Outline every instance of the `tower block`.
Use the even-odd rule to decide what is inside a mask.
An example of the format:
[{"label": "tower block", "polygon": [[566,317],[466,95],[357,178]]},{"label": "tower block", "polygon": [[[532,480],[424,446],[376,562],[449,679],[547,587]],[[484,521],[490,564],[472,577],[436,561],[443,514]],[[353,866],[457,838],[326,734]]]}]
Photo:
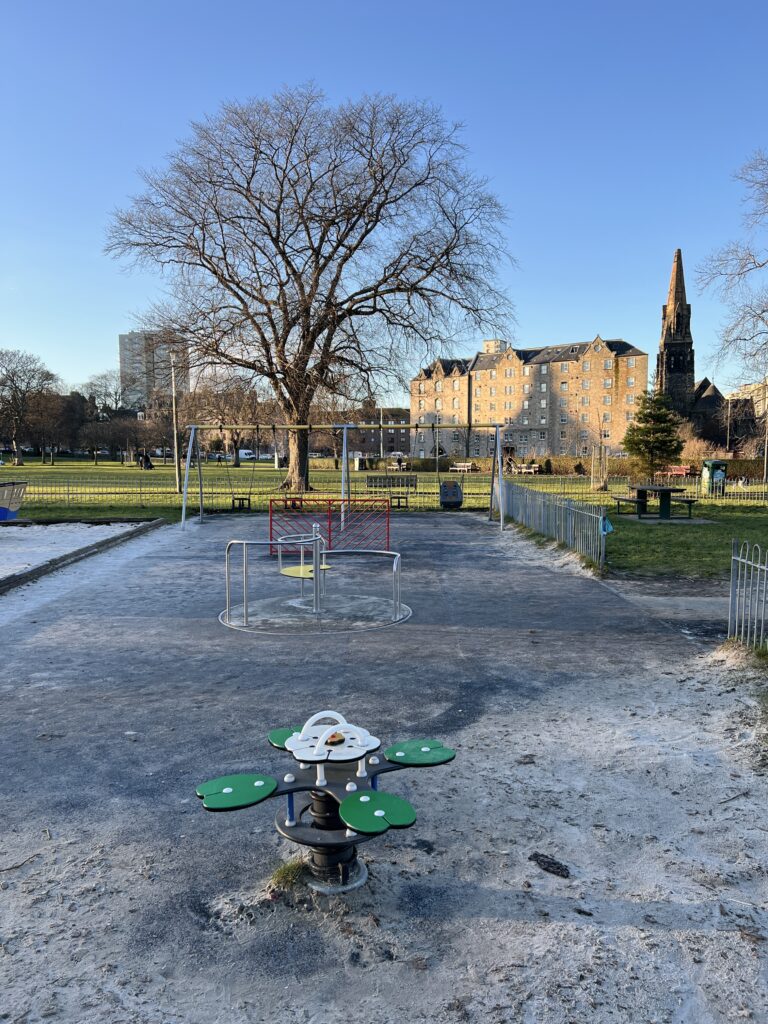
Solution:
[{"label": "tower block", "polygon": [[693,340],[691,332],[691,305],[687,304],[681,250],[677,249],[674,255],[667,302],[662,308],[662,324],[656,374],[656,391],[667,395],[673,409],[685,418],[690,412],[694,397],[694,361]]}]

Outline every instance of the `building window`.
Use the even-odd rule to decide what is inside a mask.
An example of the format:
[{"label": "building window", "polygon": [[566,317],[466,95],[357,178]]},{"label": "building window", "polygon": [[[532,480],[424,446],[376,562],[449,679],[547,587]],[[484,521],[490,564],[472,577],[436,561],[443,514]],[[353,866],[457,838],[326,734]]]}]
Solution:
[{"label": "building window", "polygon": [[492,386],[490,389],[490,394],[491,396],[495,396],[496,394],[496,388]]},{"label": "building window", "polygon": [[458,422],[458,417],[457,415],[453,415],[451,418],[451,422],[454,424],[457,424]]},{"label": "building window", "polygon": [[418,386],[418,393],[420,394],[424,394],[425,390],[425,386],[423,382],[420,382]]},{"label": "building window", "polygon": [[526,365],[526,366],[523,367],[523,375],[526,376],[530,376],[530,367]]},{"label": "building window", "polygon": [[494,411],[496,410],[496,406],[495,403],[490,403],[489,407],[490,411]]},{"label": "building window", "polygon": [[582,380],[581,384],[583,389],[587,390],[590,389],[591,385],[591,381],[589,380]]},{"label": "building window", "polygon": [[542,364],[540,368],[540,371],[542,375],[547,375],[548,371],[548,367],[547,364]]},{"label": "building window", "polygon": [[460,401],[458,397],[454,397],[452,401],[452,406],[454,409],[458,409],[460,405]]},{"label": "building window", "polygon": [[568,406],[568,401],[567,397],[560,397],[558,403],[559,407],[562,408],[567,408]]},{"label": "building window", "polygon": [[634,413],[629,411],[626,414],[625,419],[626,417],[626,422],[630,423],[633,422],[634,418]]},{"label": "building window", "polygon": [[583,423],[587,423],[589,420],[589,415],[583,412],[580,416],[580,421]]},{"label": "building window", "polygon": [[491,369],[490,372],[490,378],[492,379],[496,379],[497,375],[497,373],[496,369]]},{"label": "building window", "polygon": [[627,364],[628,368],[634,368],[636,362],[635,357],[629,357],[627,360]]},{"label": "building window", "polygon": [[547,435],[546,431],[540,431],[539,434],[539,439],[543,441],[547,440]]},{"label": "building window", "polygon": [[560,390],[563,391],[567,391],[568,389],[568,382],[563,380],[560,384]]},{"label": "building window", "polygon": [[443,385],[442,386],[442,381],[436,381],[435,386],[435,391],[439,392],[442,391]]},{"label": "building window", "polygon": [[547,408],[547,400],[545,399],[540,399],[540,408],[545,409]]},{"label": "building window", "polygon": [[610,439],[610,431],[606,430],[604,430],[601,432],[603,440],[604,439]]},{"label": "building window", "polygon": [[587,359],[582,364],[582,369],[585,373],[590,371],[590,363]]},{"label": "building window", "polygon": [[529,394],[531,390],[531,385],[529,384],[524,384],[523,387],[523,393],[525,394]]},{"label": "building window", "polygon": [[627,395],[626,396],[626,403],[631,405],[635,403],[635,398],[634,394],[629,394]]},{"label": "building window", "polygon": [[528,416],[524,415],[523,414],[522,421],[523,425],[527,425],[529,424],[529,420]]},{"label": "building window", "polygon": [[607,378],[603,380],[603,384],[604,388],[611,388],[613,382],[611,378]]},{"label": "building window", "polygon": [[547,390],[547,386],[546,382],[541,382],[539,386],[541,392],[546,392]]},{"label": "building window", "polygon": [[609,358],[603,361],[603,368],[606,369],[611,369],[613,364],[613,360]]},{"label": "building window", "polygon": [[611,420],[611,414],[608,412],[604,412],[602,418],[603,422],[610,422]]},{"label": "building window", "polygon": [[564,441],[567,437],[567,432],[565,431],[560,431],[560,439]]},{"label": "building window", "polygon": [[590,396],[586,395],[584,395],[581,399],[581,405],[584,406],[589,406],[590,404]]},{"label": "building window", "polygon": [[547,422],[547,417],[541,414],[540,419],[540,424],[546,424]]},{"label": "building window", "polygon": [[560,368],[562,373],[567,373],[569,370],[569,364],[566,362],[564,362],[560,364]]},{"label": "building window", "polygon": [[420,415],[418,419],[419,424],[423,424],[425,421],[425,417],[424,415]]},{"label": "building window", "polygon": [[511,378],[514,377],[514,368],[512,367],[508,367],[510,368],[505,369],[505,377]]},{"label": "building window", "polygon": [[633,377],[628,377],[627,380],[627,386],[630,387],[634,387],[635,385],[635,378]]},{"label": "building window", "polygon": [[611,405],[612,403],[612,396],[608,395],[604,395],[603,400],[603,404],[606,405]]},{"label": "building window", "polygon": [[439,398],[435,400],[435,409],[439,411],[442,407],[442,402]]},{"label": "building window", "polygon": [[419,433],[418,435],[418,439],[419,443],[423,443],[424,439],[424,435],[423,433]]},{"label": "building window", "polygon": [[481,386],[478,385],[475,390],[478,397],[482,394],[482,390]]},{"label": "building window", "polygon": [[588,431],[584,430],[580,430],[579,433],[579,438],[582,440],[586,440],[588,437]]},{"label": "building window", "polygon": [[452,386],[454,391],[458,391],[460,388],[460,383],[459,379],[454,379]]},{"label": "building window", "polygon": [[523,401],[523,407],[524,409],[528,409],[529,407],[529,399],[528,401],[527,399]]},{"label": "building window", "polygon": [[418,404],[418,408],[422,411],[425,407],[425,400],[423,399],[419,399]]},{"label": "building window", "polygon": [[561,415],[560,418],[560,423],[564,424],[568,422],[568,419],[567,415]]}]

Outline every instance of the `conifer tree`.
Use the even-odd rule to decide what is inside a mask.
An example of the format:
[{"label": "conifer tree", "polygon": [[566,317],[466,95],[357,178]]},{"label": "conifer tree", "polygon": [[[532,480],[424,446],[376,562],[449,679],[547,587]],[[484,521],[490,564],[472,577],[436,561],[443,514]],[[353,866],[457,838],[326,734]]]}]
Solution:
[{"label": "conifer tree", "polygon": [[641,462],[644,471],[650,476],[662,467],[677,460],[683,451],[684,443],[678,433],[681,421],[671,408],[667,396],[663,394],[655,394],[646,391],[640,398],[639,407],[634,420],[627,428],[623,442],[623,449]]}]

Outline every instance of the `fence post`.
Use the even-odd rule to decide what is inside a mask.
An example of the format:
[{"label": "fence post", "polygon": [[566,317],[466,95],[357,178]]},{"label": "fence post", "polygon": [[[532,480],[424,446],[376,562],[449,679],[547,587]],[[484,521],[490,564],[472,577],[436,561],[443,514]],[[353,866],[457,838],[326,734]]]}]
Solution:
[{"label": "fence post", "polygon": [[735,604],[737,591],[735,569],[735,562],[737,555],[737,548],[738,542],[736,538],[732,538],[732,550],[730,572],[730,585],[729,606],[728,629],[727,635],[729,639],[734,635],[735,627]]}]

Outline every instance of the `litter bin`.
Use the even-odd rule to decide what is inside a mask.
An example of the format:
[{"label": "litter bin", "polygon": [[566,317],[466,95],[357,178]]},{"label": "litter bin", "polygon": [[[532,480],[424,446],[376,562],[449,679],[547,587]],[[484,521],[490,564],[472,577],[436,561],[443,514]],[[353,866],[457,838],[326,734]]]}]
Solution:
[{"label": "litter bin", "polygon": [[724,494],[727,469],[727,464],[724,460],[708,459],[703,461],[701,478],[702,484],[702,493],[709,496]]},{"label": "litter bin", "polygon": [[440,484],[440,489],[439,493],[440,505],[442,509],[456,509],[461,508],[463,501],[463,493],[460,484],[456,481],[445,481]]}]

